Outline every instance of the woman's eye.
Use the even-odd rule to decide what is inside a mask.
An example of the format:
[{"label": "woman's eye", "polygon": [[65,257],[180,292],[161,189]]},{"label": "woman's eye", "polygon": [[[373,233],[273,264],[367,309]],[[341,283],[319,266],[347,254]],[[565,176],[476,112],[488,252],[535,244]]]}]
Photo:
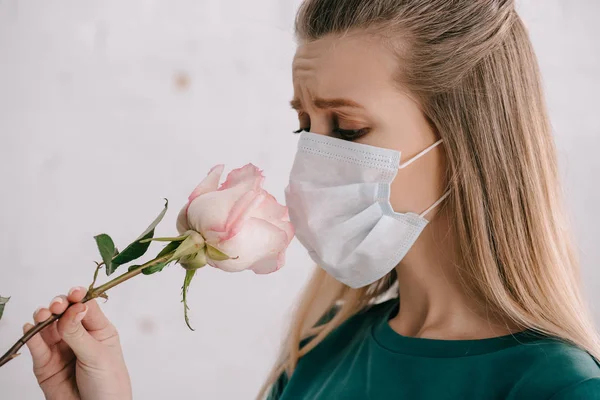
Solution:
[{"label": "woman's eye", "polygon": [[293,132],[296,134],[300,133],[303,131],[310,132],[310,128],[311,122],[310,117],[307,113],[303,111],[299,111],[298,114],[298,120],[300,127],[301,128]]},{"label": "woman's eye", "polygon": [[353,141],[365,135],[369,132],[369,128],[364,128],[356,130],[347,130],[337,127],[333,129],[334,134],[335,134],[340,138],[344,140]]},{"label": "woman's eye", "polygon": [[[346,124],[358,125],[357,121],[353,121],[347,118],[343,118],[336,114],[333,114],[333,129],[332,131],[333,135],[343,140],[353,141],[369,133],[370,129],[366,127],[364,128],[353,130],[343,129],[339,126]],[[347,121],[343,124],[342,121]]]},{"label": "woman's eye", "polygon": [[301,128],[295,131],[293,131],[294,134],[298,134],[302,132],[303,131],[310,132],[310,127],[305,127],[307,128]]}]

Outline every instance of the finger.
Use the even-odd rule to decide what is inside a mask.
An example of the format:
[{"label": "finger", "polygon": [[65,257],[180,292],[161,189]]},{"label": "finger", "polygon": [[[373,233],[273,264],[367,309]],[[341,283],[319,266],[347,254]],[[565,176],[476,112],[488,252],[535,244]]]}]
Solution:
[{"label": "finger", "polygon": [[[32,356],[34,369],[37,368],[41,368],[49,362],[51,355],[51,351],[48,345],[41,336],[40,333],[37,333],[27,341],[26,344]],[[34,326],[28,323],[27,322],[23,327],[23,333],[25,333]]]},{"label": "finger", "polygon": [[85,303],[88,307],[88,310],[82,321],[83,326],[90,332],[95,331],[107,331],[107,334],[110,335],[116,333],[116,329],[109,320],[103,312],[100,307],[95,298]]},{"label": "finger", "polygon": [[72,287],[69,291],[67,297],[67,298],[70,303],[74,303],[81,302],[87,293],[87,288],[80,286],[76,286],[78,287]]},{"label": "finger", "polygon": [[52,299],[48,308],[52,314],[62,314],[67,308],[69,304],[68,303],[67,296],[63,295],[58,295],[60,296],[57,296]]},{"label": "finger", "polygon": [[[88,311],[83,320],[82,321],[83,326],[89,331],[100,331],[108,329],[115,330],[111,323],[102,311],[95,299],[93,299],[86,302],[88,306]],[[87,288],[80,286],[71,288],[67,297],[70,302],[79,302],[84,298],[87,293]]]},{"label": "finger", "polygon": [[57,329],[64,342],[68,344],[80,361],[91,366],[97,365],[99,356],[102,354],[100,343],[93,338],[82,325],[81,321],[88,311],[89,307],[85,304],[79,303],[68,308],[62,317],[58,321]]},{"label": "finger", "polygon": [[[101,333],[102,338],[114,335],[116,333],[116,329],[105,315],[95,299],[93,299],[86,302],[88,307],[88,311],[82,321],[83,326],[90,332],[96,332]],[[72,302],[81,302],[87,293],[88,288],[81,286],[77,286],[70,289],[67,296],[68,301]],[[100,340],[97,335],[95,335],[96,339]]]},{"label": "finger", "polygon": [[[54,322],[46,327],[40,332],[43,339],[48,345],[48,346],[52,346],[61,340],[62,340],[60,336],[57,331],[56,322]],[[36,324],[44,321],[49,318],[52,314],[48,309],[43,307],[39,307],[34,314],[34,321]]]}]

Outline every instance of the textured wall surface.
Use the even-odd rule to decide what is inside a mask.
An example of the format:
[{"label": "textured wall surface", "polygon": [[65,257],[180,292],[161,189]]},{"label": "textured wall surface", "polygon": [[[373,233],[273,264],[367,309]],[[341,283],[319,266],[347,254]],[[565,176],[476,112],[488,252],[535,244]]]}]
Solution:
[{"label": "textured wall surface", "polygon": [[[213,164],[224,163],[231,169],[251,161],[265,170],[267,188],[281,200],[296,144],[291,131],[297,128],[296,116],[287,104],[292,95],[290,63],[295,49],[291,26],[298,0],[103,0],[0,0],[0,219],[0,294],[13,296],[0,327],[0,353],[7,349],[21,333],[21,327],[33,310],[74,285],[88,285],[92,275],[96,250],[92,235],[107,231],[121,244],[136,237],[163,205],[162,197],[169,197],[172,207],[157,234],[163,236],[173,234],[176,214],[189,192]],[[274,357],[293,301],[309,274],[311,263],[296,241],[288,254],[288,264],[281,272],[264,277],[248,273],[231,275],[209,268],[198,275],[190,290],[192,332],[184,325],[180,291],[184,273],[178,266],[156,275],[138,278],[115,290],[103,308],[120,331],[137,399],[250,399],[257,391]],[[600,46],[597,41],[600,2],[595,0],[522,0],[518,9],[528,25],[540,60],[567,193],[582,256],[586,286],[598,321],[600,317],[598,286],[600,282],[600,217],[596,211],[600,200],[600,127],[598,94],[600,90]],[[31,371],[31,359],[25,348],[23,356],[0,370],[0,399],[42,399]]]}]

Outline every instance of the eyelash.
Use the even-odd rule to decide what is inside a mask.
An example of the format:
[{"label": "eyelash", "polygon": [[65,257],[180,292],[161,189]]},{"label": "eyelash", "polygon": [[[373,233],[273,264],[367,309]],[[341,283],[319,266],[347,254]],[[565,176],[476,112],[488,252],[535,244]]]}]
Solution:
[{"label": "eyelash", "polygon": [[[345,130],[338,127],[337,118],[334,118],[334,125],[333,132],[338,137],[344,140],[353,141],[367,134],[371,130],[368,128],[363,128],[356,130]],[[310,132],[310,126],[306,128],[301,128],[292,132],[297,135],[303,131]]]}]

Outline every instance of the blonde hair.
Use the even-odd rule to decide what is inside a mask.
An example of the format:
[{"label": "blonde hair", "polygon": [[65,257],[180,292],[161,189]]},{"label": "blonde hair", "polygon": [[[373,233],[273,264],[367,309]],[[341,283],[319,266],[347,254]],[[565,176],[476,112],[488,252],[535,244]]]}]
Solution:
[{"label": "blonde hair", "polygon": [[[537,60],[526,29],[511,0],[472,0],[458,1],[436,0],[305,0],[296,16],[296,34],[301,41],[312,41],[331,34],[340,35],[355,32],[378,36],[397,56],[403,69],[398,71],[397,82],[417,99],[425,116],[442,139],[448,159],[450,194],[446,205],[459,246],[461,279],[467,292],[485,302],[491,310],[516,324],[572,343],[600,360],[600,341],[581,293],[578,265],[564,209],[554,144],[545,103]],[[375,301],[392,287],[396,278],[394,271],[381,280],[365,288],[350,289],[317,268],[300,300],[282,353],[260,393],[261,398],[282,372],[291,375],[299,359],[311,350],[344,321]],[[340,307],[332,320],[315,328],[315,323],[335,305]],[[308,341],[300,350],[300,341]]]}]

